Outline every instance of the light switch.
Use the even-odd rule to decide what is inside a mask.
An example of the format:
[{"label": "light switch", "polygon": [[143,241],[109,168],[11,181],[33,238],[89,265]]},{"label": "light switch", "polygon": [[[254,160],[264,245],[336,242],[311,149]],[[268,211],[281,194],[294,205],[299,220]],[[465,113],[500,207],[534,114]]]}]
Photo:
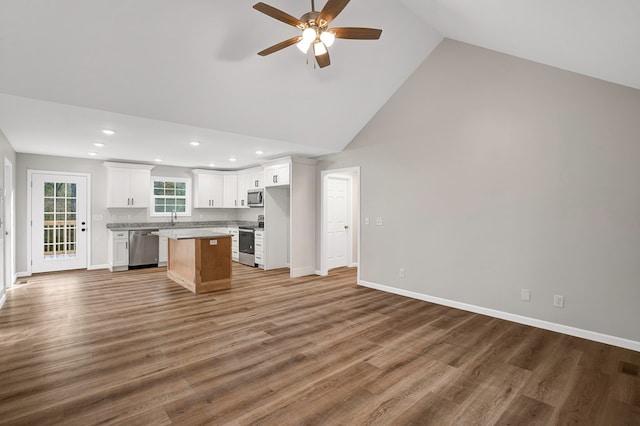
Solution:
[{"label": "light switch", "polygon": [[382,226],[383,224],[383,217],[376,217],[376,225],[378,226]]},{"label": "light switch", "polygon": [[369,225],[370,222],[369,217],[365,217],[364,220],[365,225]]}]

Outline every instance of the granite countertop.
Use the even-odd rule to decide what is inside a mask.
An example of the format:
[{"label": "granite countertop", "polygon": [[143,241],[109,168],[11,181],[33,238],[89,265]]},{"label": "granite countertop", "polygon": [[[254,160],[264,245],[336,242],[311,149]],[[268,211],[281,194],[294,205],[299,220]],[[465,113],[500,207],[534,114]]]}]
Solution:
[{"label": "granite countertop", "polygon": [[183,239],[197,239],[220,238],[231,238],[231,234],[226,234],[213,232],[205,229],[182,229],[184,230],[176,229],[169,229],[167,230],[163,230],[157,231],[152,233],[160,236],[178,240]]},{"label": "granite countertop", "polygon": [[185,229],[202,228],[225,227],[245,226],[252,227],[256,227],[258,222],[246,221],[241,221],[235,220],[233,221],[194,221],[190,222],[186,221],[178,221],[173,224],[170,222],[150,222],[128,223],[107,223],[106,228],[110,230],[145,230],[168,229]]}]

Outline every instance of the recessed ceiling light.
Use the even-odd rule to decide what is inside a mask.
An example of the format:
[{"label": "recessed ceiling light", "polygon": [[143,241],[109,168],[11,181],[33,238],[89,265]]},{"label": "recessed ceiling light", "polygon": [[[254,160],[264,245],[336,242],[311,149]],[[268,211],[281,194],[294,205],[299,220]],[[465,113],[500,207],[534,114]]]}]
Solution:
[{"label": "recessed ceiling light", "polygon": [[210,163],[209,166],[210,167],[214,167],[217,166],[213,163]]},{"label": "recessed ceiling light", "polygon": [[256,152],[257,155],[262,155],[264,152],[260,150],[259,150],[257,151]]},{"label": "recessed ceiling light", "polygon": [[92,156],[96,156],[98,154],[95,152],[89,152],[88,155]]},{"label": "recessed ceiling light", "polygon": [[155,158],[154,161],[157,162],[162,162],[162,159],[160,158]]},{"label": "recessed ceiling light", "polygon": [[103,134],[108,135],[113,135],[117,132],[115,130],[107,129],[103,129],[102,132]]},{"label": "recessed ceiling light", "polygon": [[97,142],[93,144],[94,146],[99,147],[104,147],[104,143]]},{"label": "recessed ceiling light", "polygon": [[233,162],[237,161],[236,158],[232,158],[234,157],[228,159],[230,160],[228,161]]}]

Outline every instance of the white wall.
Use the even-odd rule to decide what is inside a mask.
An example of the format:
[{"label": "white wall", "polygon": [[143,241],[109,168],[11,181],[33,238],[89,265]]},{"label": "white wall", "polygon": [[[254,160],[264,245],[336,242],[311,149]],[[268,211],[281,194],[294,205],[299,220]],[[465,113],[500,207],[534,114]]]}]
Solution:
[{"label": "white wall", "polygon": [[[92,240],[90,266],[102,266],[108,264],[107,245],[108,232],[106,228],[106,223],[137,222],[166,222],[170,219],[166,217],[150,217],[148,209],[106,209],[107,171],[102,160],[95,160],[25,154],[19,153],[13,167],[16,172],[16,230],[17,238],[16,245],[16,271],[21,274],[28,270],[27,265],[27,169],[39,170],[85,173],[91,174],[92,211],[91,232]],[[178,221],[240,220],[246,220],[257,221],[257,215],[264,211],[260,207],[250,209],[192,209],[192,217],[179,217]],[[177,177],[192,177],[188,168],[165,166],[156,166],[151,172],[152,176]],[[97,220],[97,216],[102,216],[102,220]]]},{"label": "white wall", "polygon": [[[446,39],[427,59],[342,153],[326,157],[319,163],[318,171],[361,165],[361,217],[370,216],[371,225],[361,224],[361,280],[394,288],[640,342],[640,284],[640,164],[640,91],[635,90]],[[553,294],[565,295],[565,309],[552,307]],[[519,301],[521,288],[531,289],[532,302]],[[406,268],[406,279],[398,278],[398,268]],[[383,217],[384,226],[374,226],[377,215]]]}]

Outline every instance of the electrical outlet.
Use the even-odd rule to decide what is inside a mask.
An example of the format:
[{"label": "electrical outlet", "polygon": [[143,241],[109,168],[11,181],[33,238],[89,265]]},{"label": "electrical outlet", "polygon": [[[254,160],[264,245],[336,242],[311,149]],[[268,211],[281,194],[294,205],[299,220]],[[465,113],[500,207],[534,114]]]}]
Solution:
[{"label": "electrical outlet", "polygon": [[553,303],[554,307],[563,308],[564,306],[564,297],[561,295],[554,295]]},{"label": "electrical outlet", "polygon": [[530,301],[531,296],[530,291],[529,289],[521,289],[521,301]]},{"label": "electrical outlet", "polygon": [[382,226],[383,224],[383,217],[376,217],[376,225],[378,226]]},{"label": "electrical outlet", "polygon": [[365,225],[369,225],[370,224],[370,220],[368,216],[364,218],[364,223]]},{"label": "electrical outlet", "polygon": [[399,277],[401,278],[405,278],[405,270],[404,268],[400,268],[399,271]]}]

